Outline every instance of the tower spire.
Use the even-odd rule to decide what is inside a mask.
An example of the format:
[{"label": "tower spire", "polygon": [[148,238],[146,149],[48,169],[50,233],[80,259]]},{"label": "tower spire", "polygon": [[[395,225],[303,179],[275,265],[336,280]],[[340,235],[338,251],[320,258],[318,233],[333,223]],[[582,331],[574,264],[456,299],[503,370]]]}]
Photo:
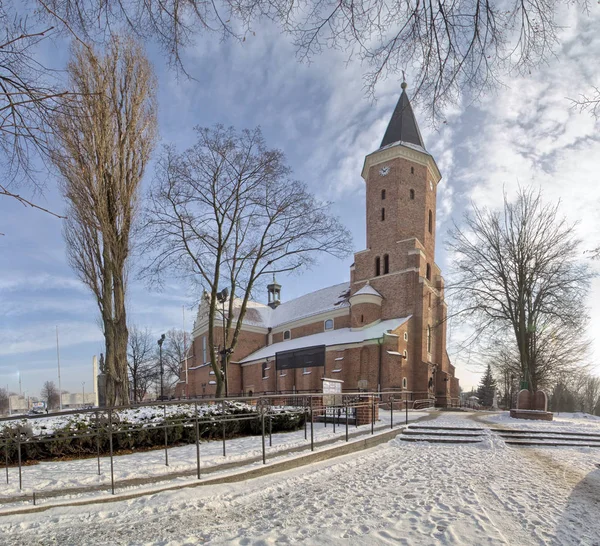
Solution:
[{"label": "tower spire", "polygon": [[406,91],[407,85],[404,80],[401,85],[402,91],[401,95],[393,113],[382,141],[380,148],[387,146],[400,141],[406,143],[417,145],[425,149],[425,146],[421,135]]}]

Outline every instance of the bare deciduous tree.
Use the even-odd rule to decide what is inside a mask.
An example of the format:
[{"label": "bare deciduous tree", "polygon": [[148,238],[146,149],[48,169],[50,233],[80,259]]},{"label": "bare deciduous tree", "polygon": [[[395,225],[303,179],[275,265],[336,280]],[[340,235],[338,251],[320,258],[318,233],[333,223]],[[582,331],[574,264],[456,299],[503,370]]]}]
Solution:
[{"label": "bare deciduous tree", "polygon": [[[144,272],[149,277],[160,280],[166,272],[184,277],[208,291],[208,345],[235,350],[249,299],[256,285],[268,275],[299,270],[312,264],[317,254],[327,253],[336,256],[345,256],[351,249],[349,233],[332,214],[328,203],[321,202],[309,193],[303,184],[290,178],[291,172],[281,151],[267,148],[259,129],[238,132],[218,126],[212,129],[197,128],[198,141],[195,146],[180,154],[167,147],[159,160],[144,222],[146,233],[144,247],[146,254],[152,257]],[[221,284],[228,288],[225,334],[217,341],[215,331],[220,325],[217,297]],[[223,393],[225,376],[213,350],[210,354],[219,396]]]},{"label": "bare deciduous tree", "polygon": [[8,413],[10,405],[9,402],[9,393],[6,389],[2,388],[0,388],[0,414]]},{"label": "bare deciduous tree", "polygon": [[449,248],[454,254],[455,279],[447,288],[461,314],[469,318],[480,343],[505,348],[506,361],[518,364],[518,377],[527,382],[531,390],[550,385],[557,376],[582,364],[587,346],[583,336],[587,317],[585,306],[591,273],[585,264],[580,263],[579,242],[574,235],[574,227],[560,217],[558,206],[544,204],[540,192],[521,189],[515,202],[509,202],[505,195],[503,212],[495,212],[474,207],[473,213],[465,215],[465,228],[455,228],[450,235]]},{"label": "bare deciduous tree", "polygon": [[157,377],[156,344],[151,331],[147,328],[143,330],[135,326],[129,327],[128,348],[128,363],[129,373],[132,389],[133,402],[141,401],[147,393],[151,385],[156,381]]},{"label": "bare deciduous tree", "polygon": [[46,381],[44,384],[40,393],[41,397],[46,403],[48,409],[53,409],[57,408],[60,404],[60,395],[58,389],[53,381]]},{"label": "bare deciduous tree", "polygon": [[63,192],[68,204],[68,219],[65,223],[64,233],[70,264],[95,297],[100,311],[106,347],[107,397],[109,404],[125,404],[129,402],[127,356],[128,335],[125,302],[127,265],[130,252],[132,227],[137,209],[139,186],[155,142],[156,130],[155,77],[141,47],[131,39],[115,36],[104,55],[100,54],[90,47],[76,45],[68,69],[72,88],[78,92],[77,108],[55,118],[56,146],[51,155],[60,175]]},{"label": "bare deciduous tree", "polygon": [[[254,25],[262,18],[269,18],[293,39],[301,59],[310,59],[325,49],[333,48],[346,51],[349,59],[356,59],[370,67],[364,78],[370,91],[382,77],[410,70],[416,98],[421,98],[434,118],[447,103],[456,101],[463,91],[473,98],[501,83],[508,74],[529,72],[552,57],[558,44],[560,25],[556,15],[563,3],[553,0],[540,0],[526,3],[518,1],[444,0],[435,3],[398,0],[394,2],[354,0],[343,2],[331,0],[225,0],[216,3],[197,0],[133,0],[129,2],[109,3],[103,0],[33,0],[43,6],[48,22],[63,21],[78,32],[88,36],[119,22],[141,38],[153,37],[162,47],[176,66],[182,67],[182,50],[202,32],[217,32],[223,36],[243,40],[254,31]],[[588,6],[585,1],[577,7],[585,15]]]},{"label": "bare deciduous tree", "polygon": [[185,361],[185,355],[187,347],[187,335],[183,330],[175,329],[171,329],[166,334],[166,338],[163,347],[163,358],[165,389],[172,391],[175,385],[180,379]]}]

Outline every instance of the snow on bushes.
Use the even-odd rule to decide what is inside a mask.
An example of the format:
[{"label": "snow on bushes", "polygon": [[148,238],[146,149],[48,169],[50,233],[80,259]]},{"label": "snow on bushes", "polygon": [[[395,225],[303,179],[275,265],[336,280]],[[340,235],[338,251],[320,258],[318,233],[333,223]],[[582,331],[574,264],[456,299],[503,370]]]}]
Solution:
[{"label": "snow on bushes", "polygon": [[[18,459],[18,445],[20,440],[22,462],[78,457],[95,456],[99,450],[102,455],[110,453],[109,434],[109,424],[105,411],[41,418],[26,418],[0,423],[0,444],[3,448],[8,439],[8,461],[15,464]],[[192,404],[177,404],[164,406],[147,406],[116,411],[112,415],[112,433],[113,451],[160,448],[164,446],[165,439],[164,424],[167,423],[167,442],[169,446],[194,443],[196,439],[196,407]],[[224,406],[219,404],[197,406],[199,436],[201,440],[221,439],[224,433],[227,438],[241,436],[261,434],[262,424],[255,406],[237,402],[226,402]],[[293,431],[304,425],[304,413],[293,413],[293,407],[270,407],[270,415],[272,432]],[[96,434],[99,427],[101,432]]]}]

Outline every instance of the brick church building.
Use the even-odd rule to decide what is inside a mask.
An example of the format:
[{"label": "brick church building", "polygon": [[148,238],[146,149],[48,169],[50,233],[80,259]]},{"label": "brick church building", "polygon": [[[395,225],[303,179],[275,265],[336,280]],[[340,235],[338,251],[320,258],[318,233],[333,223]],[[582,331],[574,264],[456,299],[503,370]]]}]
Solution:
[{"label": "brick church building", "polygon": [[[357,252],[350,270],[350,281],[321,289],[290,301],[281,301],[281,286],[274,280],[268,287],[268,304],[249,302],[238,344],[228,366],[229,393],[252,395],[264,393],[323,391],[323,378],[340,381],[343,391],[403,390],[409,399],[435,398],[436,404],[444,405],[457,400],[459,393],[458,380],[446,351],[446,304],[444,298],[444,283],[439,267],[435,264],[436,192],[441,175],[434,159],[426,150],[403,83],[401,95],[379,148],[365,157],[362,175],[366,184],[366,249]],[[207,305],[204,301],[199,307],[193,331],[193,342],[177,388],[178,396],[214,395],[216,387],[209,354]]]}]

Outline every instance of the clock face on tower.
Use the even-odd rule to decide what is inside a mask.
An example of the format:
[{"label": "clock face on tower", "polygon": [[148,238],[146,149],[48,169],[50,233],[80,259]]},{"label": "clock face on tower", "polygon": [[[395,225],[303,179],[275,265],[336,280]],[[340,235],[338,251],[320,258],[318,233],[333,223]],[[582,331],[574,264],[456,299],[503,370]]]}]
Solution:
[{"label": "clock face on tower", "polygon": [[389,166],[385,166],[381,168],[379,172],[380,176],[386,176],[388,175],[390,171],[390,167]]}]

